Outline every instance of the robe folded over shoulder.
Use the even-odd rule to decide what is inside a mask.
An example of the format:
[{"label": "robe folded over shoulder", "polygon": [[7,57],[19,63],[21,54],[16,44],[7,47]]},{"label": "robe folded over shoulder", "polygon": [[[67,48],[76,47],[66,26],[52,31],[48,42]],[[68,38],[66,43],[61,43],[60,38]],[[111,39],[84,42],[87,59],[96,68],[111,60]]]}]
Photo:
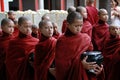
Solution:
[{"label": "robe folded over shoulder", "polygon": [[95,7],[91,6],[87,6],[86,8],[87,10],[87,20],[93,25],[97,23],[98,21],[98,11]]},{"label": "robe folded over shoulder", "polygon": [[104,64],[105,70],[106,76],[105,74],[106,79],[104,80],[120,80],[120,69],[119,71],[120,67],[120,37],[111,36],[106,42],[104,48],[103,52],[104,60]]},{"label": "robe folded over shoulder", "polygon": [[35,80],[48,80],[48,72],[51,65],[55,57],[55,51],[56,39],[52,37],[48,38],[43,35],[41,35],[40,42],[36,45],[35,52],[35,62],[34,60],[35,68]]},{"label": "robe folded over shoulder", "polygon": [[16,25],[14,28],[13,36],[14,35],[16,38],[19,34],[19,31]]},{"label": "robe folded over shoulder", "polygon": [[62,33],[66,33],[65,32],[67,28],[67,20],[64,20],[62,26]]},{"label": "robe folded over shoulder", "polygon": [[82,53],[88,50],[88,49],[91,45],[91,39],[87,34],[83,33],[79,33],[76,35],[73,34],[67,29],[66,33],[59,38],[56,44],[56,53],[55,57],[56,73],[56,80],[97,80],[95,76],[91,76],[87,74],[85,69],[83,67],[81,62],[80,57]]},{"label": "robe folded over shoulder", "polygon": [[34,73],[33,66],[32,68],[29,62],[29,57],[30,53],[33,53],[35,48],[35,46],[38,42],[39,40],[35,38],[34,38],[31,36],[27,36],[24,34],[20,33],[18,37],[17,37],[13,40],[10,41],[6,56],[6,64],[7,70],[9,77],[9,79],[7,80],[33,80],[34,78]]},{"label": "robe folded over shoulder", "polygon": [[83,24],[82,31],[80,32],[85,33],[87,33],[92,39],[92,26],[90,22],[88,20],[84,19]]},{"label": "robe folded over shoulder", "polygon": [[59,32],[55,34],[53,32],[53,36],[56,40],[57,39],[59,38],[61,34]]},{"label": "robe folded over shoulder", "polygon": [[93,26],[92,35],[92,40],[94,48],[94,50],[100,50],[101,51],[103,47],[105,40],[108,38],[109,34],[109,25],[107,23],[100,21],[99,22],[99,23]]},{"label": "robe folded over shoulder", "polygon": [[8,46],[10,40],[14,38],[13,36],[8,34],[4,32],[3,32],[1,36],[0,37],[0,80],[7,80],[6,69],[5,65],[6,53]]}]

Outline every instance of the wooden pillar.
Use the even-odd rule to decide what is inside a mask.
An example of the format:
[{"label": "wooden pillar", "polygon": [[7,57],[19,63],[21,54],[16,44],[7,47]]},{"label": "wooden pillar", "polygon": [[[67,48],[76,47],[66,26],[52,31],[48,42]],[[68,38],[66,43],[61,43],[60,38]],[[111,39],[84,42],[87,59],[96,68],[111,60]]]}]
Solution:
[{"label": "wooden pillar", "polygon": [[78,0],[79,2],[79,6],[85,6],[86,1],[85,3],[86,0]]},{"label": "wooden pillar", "polygon": [[4,0],[1,0],[1,10],[3,13],[4,9]]},{"label": "wooden pillar", "polygon": [[61,7],[60,8],[61,10],[65,10],[65,0],[61,0],[60,3],[61,1]]},{"label": "wooden pillar", "polygon": [[111,1],[112,0],[99,0],[99,9],[104,8],[108,11],[109,18],[108,23],[109,25],[111,22],[111,3],[110,5]]},{"label": "wooden pillar", "polygon": [[22,0],[19,0],[19,10],[22,11],[23,9]]},{"label": "wooden pillar", "polygon": [[37,11],[38,10],[38,6],[39,4],[38,0],[35,0],[35,10]]}]

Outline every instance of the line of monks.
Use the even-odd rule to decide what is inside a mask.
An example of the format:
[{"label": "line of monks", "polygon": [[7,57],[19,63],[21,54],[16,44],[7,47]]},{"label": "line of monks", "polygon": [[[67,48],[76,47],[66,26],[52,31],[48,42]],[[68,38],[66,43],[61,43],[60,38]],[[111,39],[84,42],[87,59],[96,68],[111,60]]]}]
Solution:
[{"label": "line of monks", "polygon": [[[8,12],[9,17],[4,19],[1,21],[0,42],[0,80],[120,80],[119,74],[120,74],[119,68],[120,66],[120,26],[119,22],[115,22],[118,20],[113,20],[111,25],[107,25],[108,17],[108,13],[106,9],[100,9],[99,11],[93,6],[94,4],[94,0],[87,0],[87,4],[86,8],[82,6],[78,6],[77,8],[71,6],[68,10],[68,14],[66,20],[63,21],[62,31],[62,35],[58,32],[57,27],[58,27],[56,23],[51,22],[48,15],[43,15],[42,20],[38,23],[39,29],[36,25],[32,24],[32,23],[28,17],[21,17],[16,21],[14,16],[14,12]],[[103,64],[99,65],[94,62],[88,62],[86,61],[88,57],[86,56],[84,59],[80,60],[81,54],[86,51],[101,51],[103,56],[104,56],[104,60]],[[95,70],[94,71],[94,74],[90,74],[86,71],[91,69]],[[119,19],[120,14],[115,12],[114,15],[118,17]],[[117,0],[113,0],[114,2]],[[117,11],[116,9],[113,10]]]}]

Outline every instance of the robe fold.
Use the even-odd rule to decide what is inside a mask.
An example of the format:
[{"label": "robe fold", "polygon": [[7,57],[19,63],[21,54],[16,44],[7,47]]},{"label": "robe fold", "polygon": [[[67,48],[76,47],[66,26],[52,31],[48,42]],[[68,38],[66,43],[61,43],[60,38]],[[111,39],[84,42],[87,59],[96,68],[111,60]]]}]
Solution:
[{"label": "robe fold", "polygon": [[34,80],[34,73],[33,66],[32,68],[29,62],[29,57],[30,53],[34,52],[35,46],[38,42],[39,40],[35,38],[31,37],[33,36],[28,36],[24,34],[20,33],[18,37],[17,37],[13,40],[10,41],[6,56],[6,65],[9,78],[8,80]]},{"label": "robe fold", "polygon": [[103,47],[105,40],[108,38],[109,34],[109,25],[106,23],[100,20],[99,19],[99,23],[93,26],[92,35],[92,40],[94,48],[94,50],[98,50],[101,51]]},{"label": "robe fold", "polygon": [[35,52],[35,59],[34,63],[35,67],[35,80],[48,80],[48,72],[51,65],[55,57],[55,51],[56,39],[52,37],[48,38],[43,35],[41,35],[40,42],[36,45]]},{"label": "robe fold", "polygon": [[0,37],[0,80],[7,80],[6,66],[5,65],[6,53],[8,46],[10,40],[14,38],[13,36],[8,34],[4,32],[3,32],[1,36]]},{"label": "robe fold", "polygon": [[87,33],[92,39],[92,26],[88,20],[84,19],[83,24],[82,31],[81,32],[83,33]]},{"label": "robe fold", "polygon": [[111,36],[106,42],[104,46],[103,52],[104,60],[105,75],[106,79],[105,77],[105,80],[120,80],[120,70],[119,72],[120,66],[120,37],[116,37],[111,35]]},{"label": "robe fold", "polygon": [[86,6],[87,12],[87,20],[93,25],[97,23],[98,21],[98,12],[96,8],[92,6]]},{"label": "robe fold", "polygon": [[96,77],[88,75],[87,75],[86,71],[83,67],[81,62],[80,57],[83,52],[87,51],[89,47],[91,44],[91,39],[87,34],[83,33],[79,33],[76,35],[75,35],[67,29],[66,33],[59,38],[56,44],[56,53],[55,57],[56,73],[56,80],[96,80]]},{"label": "robe fold", "polygon": [[62,33],[66,33],[65,32],[67,28],[67,20],[64,20],[62,26]]}]

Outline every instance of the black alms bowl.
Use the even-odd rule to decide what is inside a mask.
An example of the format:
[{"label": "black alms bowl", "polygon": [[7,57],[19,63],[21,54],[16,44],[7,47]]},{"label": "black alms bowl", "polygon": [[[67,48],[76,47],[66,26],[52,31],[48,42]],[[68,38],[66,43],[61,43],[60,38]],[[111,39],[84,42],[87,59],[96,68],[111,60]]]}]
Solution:
[{"label": "black alms bowl", "polygon": [[[101,65],[103,61],[103,57],[100,51],[90,51],[88,52],[83,52],[85,53],[81,54],[81,58],[82,60],[85,56],[89,56],[88,57],[86,61],[89,62],[96,62],[97,65],[98,63],[99,67]],[[94,73],[94,71],[92,70],[89,71]]]}]

